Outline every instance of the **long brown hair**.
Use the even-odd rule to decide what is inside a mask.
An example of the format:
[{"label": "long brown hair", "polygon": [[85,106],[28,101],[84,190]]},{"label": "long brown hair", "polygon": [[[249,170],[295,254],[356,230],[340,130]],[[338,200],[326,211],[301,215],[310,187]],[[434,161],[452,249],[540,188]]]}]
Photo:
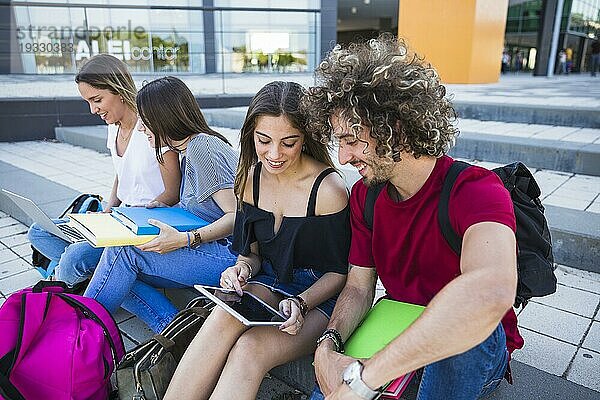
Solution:
[{"label": "long brown hair", "polygon": [[240,134],[240,157],[235,179],[234,190],[240,206],[242,201],[249,170],[258,160],[254,142],[254,132],[257,120],[260,116],[267,115],[276,117],[285,116],[291,125],[304,134],[304,153],[329,166],[334,167],[326,145],[315,140],[305,132],[306,119],[299,109],[300,100],[303,94],[302,86],[294,82],[276,81],[269,83],[259,90],[250,103]]},{"label": "long brown hair", "polygon": [[229,141],[222,135],[209,127],[191,91],[179,78],[168,76],[150,82],[142,87],[137,96],[137,107],[143,123],[155,135],[155,144],[156,156],[159,162],[163,163],[161,148],[165,146],[178,152],[180,150],[171,146],[170,141],[182,141],[195,134],[202,133],[217,137],[230,145]]},{"label": "long brown hair", "polygon": [[97,89],[103,90],[107,90],[116,95],[120,95],[126,105],[137,114],[136,99],[136,95],[137,91],[132,77],[127,68],[126,64],[122,61],[113,56],[106,54],[99,54],[92,57],[85,62],[75,77],[76,84],[85,83]]}]

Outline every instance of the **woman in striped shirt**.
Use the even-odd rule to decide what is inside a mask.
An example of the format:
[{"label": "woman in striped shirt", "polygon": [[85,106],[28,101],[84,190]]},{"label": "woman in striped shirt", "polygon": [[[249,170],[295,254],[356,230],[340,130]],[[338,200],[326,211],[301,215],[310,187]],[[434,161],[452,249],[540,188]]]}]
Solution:
[{"label": "woman in striped shirt", "polygon": [[160,148],[165,146],[179,153],[181,157],[182,181],[179,206],[209,222],[207,226],[188,232],[180,232],[170,226],[159,221],[148,221],[160,228],[160,234],[153,240],[140,246],[112,247],[106,249],[85,294],[99,301],[111,312],[115,312],[128,296],[143,305],[144,312],[137,315],[156,332],[160,332],[172,319],[178,311],[156,287],[167,288],[191,286],[195,284],[218,285],[222,271],[236,262],[236,257],[230,247],[235,216],[236,200],[233,189],[238,156],[225,137],[209,128],[189,88],[180,80],[174,77],[164,77],[148,83],[138,93],[137,104],[141,121],[138,129],[147,135],[151,146],[155,148],[157,159],[162,162]]}]

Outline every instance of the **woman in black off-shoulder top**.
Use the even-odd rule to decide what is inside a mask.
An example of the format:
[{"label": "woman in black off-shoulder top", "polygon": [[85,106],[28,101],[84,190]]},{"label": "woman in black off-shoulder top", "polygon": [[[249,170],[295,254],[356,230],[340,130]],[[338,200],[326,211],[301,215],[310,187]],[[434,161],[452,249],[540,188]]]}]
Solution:
[{"label": "woman in black off-shoulder top", "polygon": [[[343,180],[334,168],[326,146],[305,134],[303,117],[298,110],[303,87],[293,82],[272,82],[261,89],[251,102],[240,136],[241,153],[235,184],[239,205],[236,215],[233,249],[240,254],[235,265],[224,271],[220,282],[222,287],[251,292],[281,311],[288,318],[280,327],[268,326],[248,328],[219,307],[213,311],[184,355],[171,382],[165,399],[220,398],[254,399],[264,376],[273,367],[314,352],[317,339],[326,327],[338,294],[345,282],[348,265],[347,259],[350,241],[348,194]],[[196,368],[201,360],[202,369]]]}]

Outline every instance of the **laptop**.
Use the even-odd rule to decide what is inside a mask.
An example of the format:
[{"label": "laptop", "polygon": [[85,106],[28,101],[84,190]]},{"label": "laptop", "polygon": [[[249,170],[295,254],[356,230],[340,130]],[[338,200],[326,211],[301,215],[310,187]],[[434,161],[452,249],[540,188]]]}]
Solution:
[{"label": "laptop", "polygon": [[70,243],[80,242],[85,240],[84,236],[79,233],[76,229],[68,225],[67,222],[57,224],[42,211],[32,200],[2,188],[2,192],[16,204],[23,212],[43,229]]}]

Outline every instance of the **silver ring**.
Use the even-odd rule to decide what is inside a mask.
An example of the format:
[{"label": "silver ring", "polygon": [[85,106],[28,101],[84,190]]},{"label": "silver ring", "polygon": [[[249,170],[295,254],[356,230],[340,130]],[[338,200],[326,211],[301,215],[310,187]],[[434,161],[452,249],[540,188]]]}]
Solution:
[{"label": "silver ring", "polygon": [[233,287],[233,283],[232,282],[229,278],[225,278],[224,281],[228,288],[229,287]]}]

